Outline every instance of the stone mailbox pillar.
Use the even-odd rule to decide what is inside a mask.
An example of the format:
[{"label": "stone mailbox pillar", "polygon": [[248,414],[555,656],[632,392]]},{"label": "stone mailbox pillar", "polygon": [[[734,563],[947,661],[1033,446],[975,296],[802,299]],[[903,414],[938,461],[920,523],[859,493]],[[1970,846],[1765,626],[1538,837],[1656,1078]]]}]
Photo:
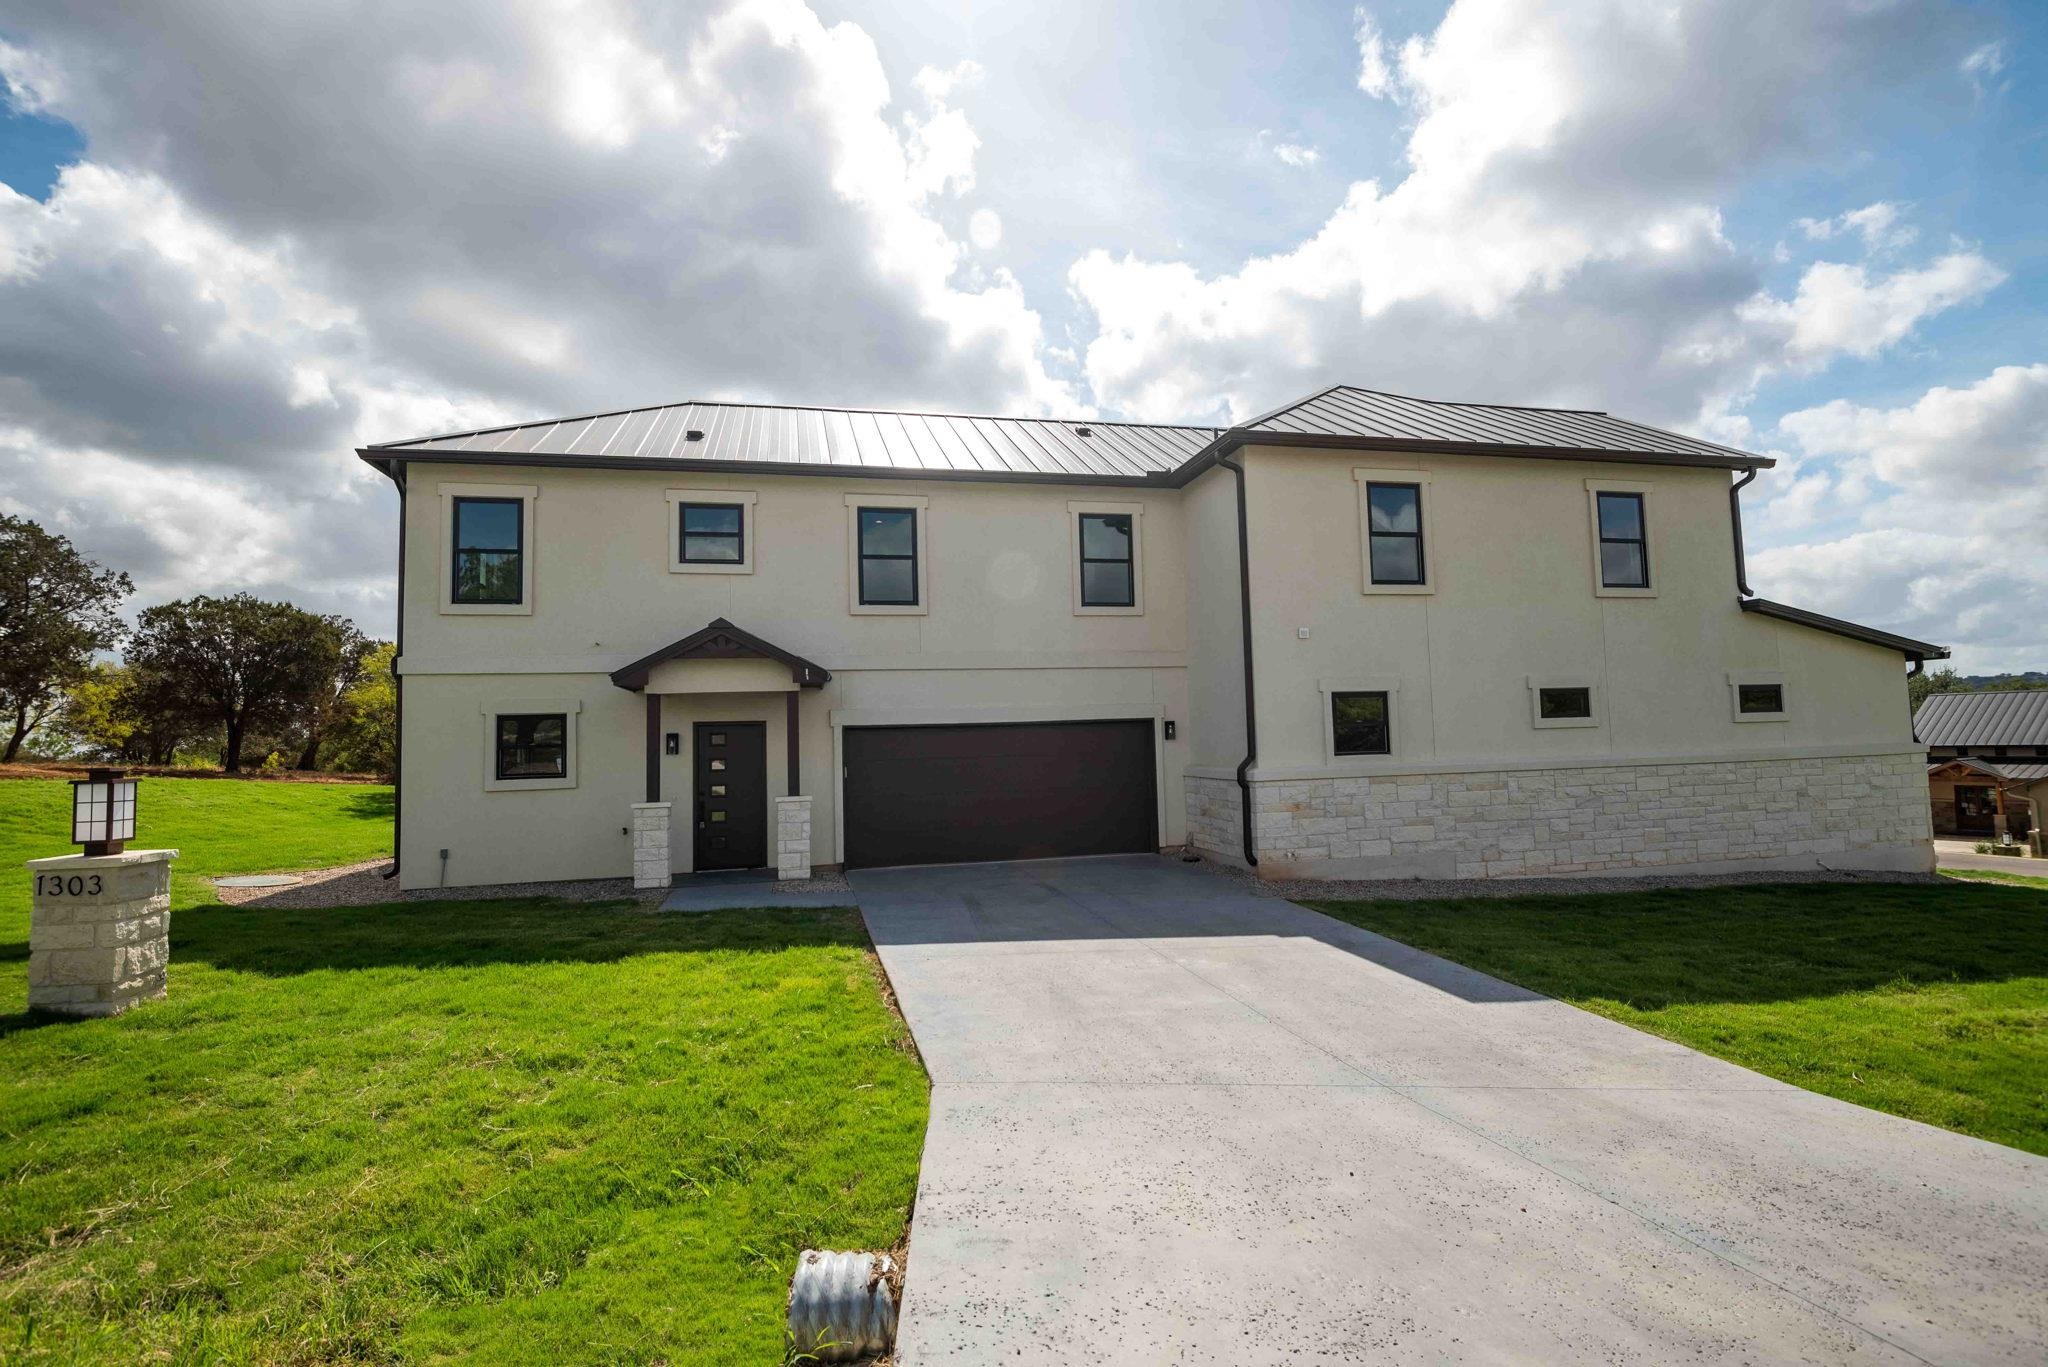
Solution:
[{"label": "stone mailbox pillar", "polygon": [[105,855],[69,855],[28,861],[32,896],[28,1004],[31,1009],[79,1017],[111,1016],[165,994],[169,953],[169,874],[178,850],[137,850]]},{"label": "stone mailbox pillar", "polygon": [[671,885],[671,803],[658,802],[631,803],[633,851],[633,884],[636,889],[664,888]]}]

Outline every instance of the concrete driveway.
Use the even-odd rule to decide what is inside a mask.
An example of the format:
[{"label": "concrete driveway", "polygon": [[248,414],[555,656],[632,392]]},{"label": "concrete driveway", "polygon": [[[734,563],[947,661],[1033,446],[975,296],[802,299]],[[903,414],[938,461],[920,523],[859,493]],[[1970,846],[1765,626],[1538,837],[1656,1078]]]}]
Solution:
[{"label": "concrete driveway", "polygon": [[1938,868],[1989,871],[2048,878],[2048,861],[2025,856],[1983,855],[1975,852],[1975,840],[1938,839],[1934,840]]},{"label": "concrete driveway", "polygon": [[2048,1161],[1806,1093],[1161,858],[1134,857],[854,873],[859,902],[935,1084],[899,1344],[904,1367],[943,1363],[1667,1362],[2027,1362],[2048,1357]]}]

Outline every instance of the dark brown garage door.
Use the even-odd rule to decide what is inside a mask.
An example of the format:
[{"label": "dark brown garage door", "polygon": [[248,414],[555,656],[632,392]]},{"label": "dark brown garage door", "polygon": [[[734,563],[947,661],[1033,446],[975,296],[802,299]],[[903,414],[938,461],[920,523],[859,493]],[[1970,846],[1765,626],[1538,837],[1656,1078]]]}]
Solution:
[{"label": "dark brown garage door", "polygon": [[845,863],[850,867],[1021,859],[1157,850],[1152,721],[1093,722],[852,728],[844,732]]}]

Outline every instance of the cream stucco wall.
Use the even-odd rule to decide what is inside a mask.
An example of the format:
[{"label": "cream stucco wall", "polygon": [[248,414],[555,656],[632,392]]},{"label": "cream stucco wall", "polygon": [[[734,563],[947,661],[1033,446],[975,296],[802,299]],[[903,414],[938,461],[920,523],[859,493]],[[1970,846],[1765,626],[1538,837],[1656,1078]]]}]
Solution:
[{"label": "cream stucco wall", "polygon": [[[628,866],[627,807],[644,796],[644,698],[611,685],[608,673],[721,617],[831,670],[830,685],[799,691],[802,788],[814,798],[814,862],[839,862],[837,726],[916,719],[925,722],[1127,717],[1185,722],[1188,603],[1181,498],[1176,491],[1066,486],[416,464],[409,472],[405,601],[405,789],[400,843],[403,886],[433,886],[441,877],[438,850],[449,848],[448,884],[622,875]],[[664,696],[662,730],[681,733],[683,754],[661,757],[662,797],[675,802],[672,859],[678,872],[690,868],[690,722],[760,720],[766,723],[770,798],[786,792],[784,711],[789,671],[749,660],[658,666],[648,688]],[[533,590],[525,611],[480,615],[443,612],[444,565],[451,553],[442,484],[486,493],[493,484],[534,491],[529,549]],[[848,496],[880,506],[923,500],[927,593],[922,614],[865,615],[851,611]],[[486,786],[484,709],[508,701],[578,704],[575,786],[537,790]],[[1143,612],[1110,616],[1075,612],[1071,528],[1076,505],[1129,505],[1138,513]],[[675,490],[749,496],[750,574],[671,573],[668,522]],[[1161,844],[1182,841],[1184,738],[1161,745]]]},{"label": "cream stucco wall", "polygon": [[[1422,771],[1436,764],[1911,749],[1913,742],[1900,654],[1738,610],[1725,471],[1537,460],[1253,448],[1247,452],[1261,776]],[[1430,593],[1365,593],[1357,468],[1409,471],[1427,478]],[[1645,490],[1654,597],[1602,597],[1595,592],[1588,482]],[[1331,759],[1327,749],[1323,685],[1393,686],[1393,755],[1382,759]],[[1594,685],[1603,713],[1597,726],[1540,729],[1531,724],[1531,678]],[[1729,672],[1748,678],[1783,678],[1790,718],[1773,723],[1734,720]]]}]

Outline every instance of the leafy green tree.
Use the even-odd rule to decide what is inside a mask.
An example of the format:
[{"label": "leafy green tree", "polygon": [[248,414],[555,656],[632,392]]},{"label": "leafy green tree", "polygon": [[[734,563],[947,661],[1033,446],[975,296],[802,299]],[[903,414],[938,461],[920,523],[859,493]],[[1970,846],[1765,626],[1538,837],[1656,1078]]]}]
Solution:
[{"label": "leafy green tree", "polygon": [[340,634],[339,646],[333,658],[333,671],[309,697],[300,712],[295,728],[299,737],[299,755],[294,767],[300,770],[319,769],[320,750],[343,715],[348,693],[362,677],[366,659],[378,643],[368,640],[353,624],[344,619],[332,618]]},{"label": "leafy green tree", "polygon": [[396,707],[396,685],[392,670],[397,648],[391,642],[376,642],[363,660],[360,675],[343,696],[328,753],[328,767],[341,771],[390,775],[395,771],[397,726]]},{"label": "leafy green tree", "polygon": [[79,553],[67,538],[49,532],[29,519],[0,514],[0,711],[12,724],[0,762],[15,761],[27,736],[60,708],[66,687],[88,667],[94,654],[117,644],[125,632],[116,609],[133,590],[128,575],[106,569]]},{"label": "leafy green tree", "polygon": [[1915,714],[1927,698],[1935,693],[1944,692],[1971,691],[1968,685],[1963,683],[1953,668],[1945,667],[1936,671],[1924,671],[1907,679],[1911,709]]},{"label": "leafy green tree", "polygon": [[252,728],[287,726],[299,717],[336,673],[345,638],[343,619],[310,613],[286,603],[261,600],[245,593],[219,598],[202,595],[143,610],[126,661],[137,670],[166,684],[182,701],[181,711],[222,727],[222,767],[229,774],[241,771],[243,745]]},{"label": "leafy green tree", "polygon": [[90,665],[67,690],[62,725],[76,745],[107,758],[133,764],[169,765],[175,762],[178,749],[206,729],[207,722],[193,717],[174,688],[164,680],[119,662]]}]

